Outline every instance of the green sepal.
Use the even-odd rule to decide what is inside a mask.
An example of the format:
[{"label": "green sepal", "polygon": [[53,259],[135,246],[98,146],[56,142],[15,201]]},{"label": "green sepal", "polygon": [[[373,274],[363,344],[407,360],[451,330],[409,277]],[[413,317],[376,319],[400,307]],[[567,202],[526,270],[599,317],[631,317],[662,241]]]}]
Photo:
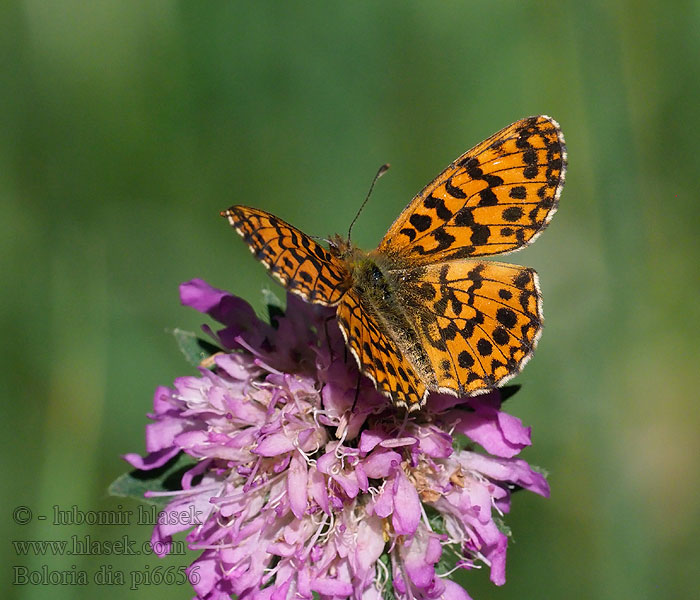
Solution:
[{"label": "green sepal", "polygon": [[267,308],[268,315],[268,321],[273,327],[277,327],[277,319],[285,315],[285,304],[270,288],[262,288],[263,301]]},{"label": "green sepal", "polygon": [[172,330],[173,335],[179,348],[189,363],[195,366],[200,366],[202,361],[216,353],[222,351],[217,346],[199,337],[193,332],[182,330],[177,328]]},{"label": "green sepal", "polygon": [[546,479],[550,478],[549,477],[549,472],[546,468],[538,466],[538,465],[529,464],[530,469],[535,472],[541,475]]},{"label": "green sepal", "polygon": [[162,492],[169,491],[177,491],[182,489],[181,479],[185,472],[193,467],[197,463],[192,457],[181,452],[163,466],[152,470],[134,470],[119,477],[109,486],[108,491],[112,496],[129,497],[150,504],[162,507],[173,499],[169,496],[143,497],[146,491]]},{"label": "green sepal", "polygon": [[494,516],[493,521],[499,531],[503,534],[510,539],[513,539],[512,531],[510,527],[506,525],[502,518]]}]

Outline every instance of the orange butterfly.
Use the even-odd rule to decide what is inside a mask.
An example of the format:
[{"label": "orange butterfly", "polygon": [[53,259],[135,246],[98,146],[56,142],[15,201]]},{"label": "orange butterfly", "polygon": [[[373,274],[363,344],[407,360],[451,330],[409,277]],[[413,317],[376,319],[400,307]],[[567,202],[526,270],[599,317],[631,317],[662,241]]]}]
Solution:
[{"label": "orange butterfly", "polygon": [[337,307],[337,319],[346,342],[363,373],[398,406],[419,410],[431,390],[458,395],[480,393],[502,384],[519,372],[532,354],[542,329],[541,297],[535,270],[477,258],[515,251],[531,243],[547,225],[556,210],[563,184],[566,165],[565,142],[557,122],[544,115],[519,120],[460,156],[412,200],[391,227],[375,251],[364,252],[336,234],[327,249],[297,229],[265,211],[236,205],[221,213],[245,240],[253,253],[286,288],[308,302]]}]

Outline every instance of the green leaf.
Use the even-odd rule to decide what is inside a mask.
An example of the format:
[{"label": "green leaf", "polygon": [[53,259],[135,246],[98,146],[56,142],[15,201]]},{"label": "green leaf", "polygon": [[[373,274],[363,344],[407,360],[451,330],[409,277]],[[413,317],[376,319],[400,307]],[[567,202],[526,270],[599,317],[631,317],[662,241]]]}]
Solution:
[{"label": "green leaf", "polygon": [[217,346],[199,337],[195,333],[177,328],[171,331],[180,349],[189,363],[195,366],[200,366],[202,361],[216,353],[222,351]]},{"label": "green leaf", "polygon": [[[460,557],[455,553],[461,549],[454,544],[444,544],[442,554],[436,566],[437,573],[445,573],[453,569]],[[444,517],[438,510],[428,505],[424,505],[427,517],[432,530],[438,534],[447,534]]]},{"label": "green leaf", "polygon": [[181,452],[160,468],[149,470],[134,470],[119,477],[109,486],[108,491],[112,496],[127,497],[158,506],[164,506],[173,498],[160,496],[148,498],[144,497],[145,491],[154,491],[158,492],[169,491],[176,491],[182,489],[181,480],[184,473],[195,465],[196,461],[188,455]]},{"label": "green leaf", "polygon": [[392,583],[390,580],[385,585],[382,590],[382,596],[383,600],[396,600]]},{"label": "green leaf", "polygon": [[461,549],[455,544],[446,544],[442,546],[443,550],[439,560],[435,567],[437,573],[442,574],[452,571],[461,557],[456,553]]},{"label": "green leaf", "polygon": [[435,533],[440,534],[446,534],[446,530],[442,513],[430,505],[424,504],[423,506],[431,528]]},{"label": "green leaf", "polygon": [[383,600],[396,600],[396,598],[393,587],[392,582],[393,581],[392,574],[392,570],[391,561],[389,555],[385,553],[380,555],[379,560],[384,566],[388,575],[387,579],[381,592]]},{"label": "green leaf", "polygon": [[465,435],[460,433],[453,433],[453,448],[458,451],[467,450],[472,451],[476,448],[476,444],[469,438]]}]

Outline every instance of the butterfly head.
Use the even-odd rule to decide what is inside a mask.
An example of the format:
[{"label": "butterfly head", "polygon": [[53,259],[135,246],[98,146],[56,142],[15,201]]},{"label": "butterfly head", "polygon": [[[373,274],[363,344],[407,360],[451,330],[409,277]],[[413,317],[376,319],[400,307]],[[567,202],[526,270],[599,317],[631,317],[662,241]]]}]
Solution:
[{"label": "butterfly head", "polygon": [[355,249],[349,238],[346,239],[335,233],[330,239],[325,240],[328,244],[330,253],[342,260],[347,260],[355,253]]}]

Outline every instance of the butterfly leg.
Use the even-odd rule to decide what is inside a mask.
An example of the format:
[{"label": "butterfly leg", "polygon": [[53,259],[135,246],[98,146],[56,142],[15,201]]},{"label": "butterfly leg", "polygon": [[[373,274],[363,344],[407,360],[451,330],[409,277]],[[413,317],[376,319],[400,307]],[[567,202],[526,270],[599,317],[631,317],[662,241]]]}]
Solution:
[{"label": "butterfly leg", "polygon": [[334,360],[334,355],[331,343],[329,331],[328,326],[329,321],[333,320],[337,317],[335,315],[331,315],[324,320],[324,331],[325,337],[330,359],[331,364]]},{"label": "butterfly leg", "polygon": [[362,372],[358,370],[358,377],[355,391],[355,395],[353,403],[350,412],[354,413],[359,396],[360,389],[362,378]]}]

